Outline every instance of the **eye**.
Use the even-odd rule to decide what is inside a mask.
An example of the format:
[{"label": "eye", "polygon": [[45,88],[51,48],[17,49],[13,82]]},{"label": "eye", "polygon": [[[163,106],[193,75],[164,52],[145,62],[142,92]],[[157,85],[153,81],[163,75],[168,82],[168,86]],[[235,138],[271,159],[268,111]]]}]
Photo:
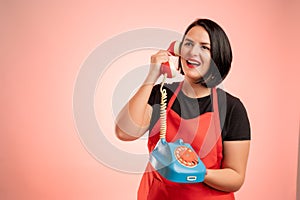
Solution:
[{"label": "eye", "polygon": [[205,50],[208,50],[209,52],[210,48],[208,46],[202,45],[201,48]]},{"label": "eye", "polygon": [[193,43],[191,42],[186,42],[185,41],[184,46],[188,47],[192,47],[193,45]]}]

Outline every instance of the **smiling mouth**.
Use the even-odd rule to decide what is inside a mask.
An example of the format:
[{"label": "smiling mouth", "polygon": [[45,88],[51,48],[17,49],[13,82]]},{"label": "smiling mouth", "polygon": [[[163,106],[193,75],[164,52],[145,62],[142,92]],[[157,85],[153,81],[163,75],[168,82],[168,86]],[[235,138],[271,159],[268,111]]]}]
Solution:
[{"label": "smiling mouth", "polygon": [[186,60],[187,66],[190,68],[195,68],[200,66],[202,64],[198,61],[194,60]]}]

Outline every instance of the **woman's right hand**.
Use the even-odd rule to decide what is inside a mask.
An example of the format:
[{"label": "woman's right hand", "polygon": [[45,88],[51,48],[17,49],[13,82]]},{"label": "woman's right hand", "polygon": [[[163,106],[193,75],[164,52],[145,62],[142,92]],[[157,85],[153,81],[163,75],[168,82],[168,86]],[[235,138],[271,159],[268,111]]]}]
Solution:
[{"label": "woman's right hand", "polygon": [[161,64],[169,61],[169,56],[171,56],[171,55],[168,51],[164,50],[159,50],[159,51],[151,56],[151,62],[147,79],[147,81],[154,82],[156,82],[159,77],[161,74]]}]

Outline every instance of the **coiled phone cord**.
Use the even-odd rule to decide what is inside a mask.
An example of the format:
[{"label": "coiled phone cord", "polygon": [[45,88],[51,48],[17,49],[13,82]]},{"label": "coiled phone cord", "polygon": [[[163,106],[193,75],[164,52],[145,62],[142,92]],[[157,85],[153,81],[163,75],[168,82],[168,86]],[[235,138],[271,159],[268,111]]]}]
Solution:
[{"label": "coiled phone cord", "polygon": [[167,115],[166,111],[167,103],[167,93],[166,89],[163,89],[163,86],[166,80],[167,74],[164,74],[163,81],[162,80],[160,90],[161,94],[161,98],[160,113],[160,139],[165,139],[166,137],[167,124],[166,121]]}]

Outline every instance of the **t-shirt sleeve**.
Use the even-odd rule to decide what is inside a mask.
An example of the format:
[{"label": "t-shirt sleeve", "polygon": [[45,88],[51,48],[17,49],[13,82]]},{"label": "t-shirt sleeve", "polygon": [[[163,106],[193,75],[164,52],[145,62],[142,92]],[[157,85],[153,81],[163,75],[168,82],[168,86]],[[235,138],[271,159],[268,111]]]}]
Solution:
[{"label": "t-shirt sleeve", "polygon": [[160,90],[160,85],[155,85],[152,89],[150,96],[148,100],[148,104],[151,106],[153,106],[155,104],[159,103],[160,96],[158,95],[160,95],[159,91],[160,93],[159,88]]},{"label": "t-shirt sleeve", "polygon": [[223,141],[230,141],[245,140],[249,140],[251,139],[251,135],[250,124],[248,117],[247,112],[243,104],[239,99],[235,98],[230,104],[227,111],[226,116],[225,123],[222,131],[223,133]]}]

